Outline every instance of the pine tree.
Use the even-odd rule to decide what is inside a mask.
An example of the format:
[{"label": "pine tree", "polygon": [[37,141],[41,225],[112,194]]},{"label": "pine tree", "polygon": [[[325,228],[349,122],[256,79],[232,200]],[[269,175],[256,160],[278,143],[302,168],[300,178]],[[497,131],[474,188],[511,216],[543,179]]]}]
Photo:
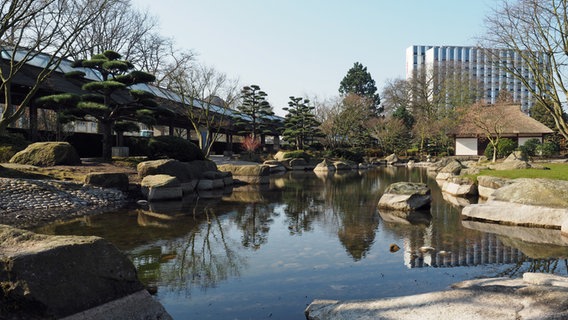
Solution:
[{"label": "pine tree", "polygon": [[[102,158],[108,160],[112,159],[112,132],[114,128],[120,136],[126,130],[136,129],[135,122],[152,123],[160,110],[153,99],[154,95],[146,91],[131,89],[133,85],[155,81],[155,77],[145,72],[133,70],[134,66],[129,62],[121,59],[121,55],[109,50],[85,60],[76,61],[73,66],[95,70],[100,76],[102,80],[83,83],[82,88],[86,93],[79,96],[68,94],[46,96],[38,99],[38,104],[45,104],[62,103],[73,104],[73,108],[67,108],[67,112],[83,116],[90,116],[98,121],[103,135],[102,144]],[[82,71],[73,71],[66,74],[67,78],[83,79],[86,74]]]},{"label": "pine tree", "polygon": [[243,99],[241,105],[236,108],[242,113],[250,119],[244,119],[237,121],[236,125],[242,128],[239,133],[251,136],[255,141],[262,135],[271,133],[269,126],[270,121],[268,121],[267,117],[274,115],[272,108],[266,99],[267,94],[263,91],[262,91],[258,85],[252,85],[248,86],[244,86],[241,92]]},{"label": "pine tree", "polygon": [[355,94],[359,96],[367,98],[371,101],[371,105],[369,107],[373,114],[379,115],[382,111],[380,105],[380,99],[375,82],[371,75],[361,63],[355,62],[353,66],[347,73],[340,83],[339,91],[342,96],[346,96],[349,94]]},{"label": "pine tree", "polygon": [[309,100],[304,98],[291,96],[288,103],[289,107],[283,109],[289,112],[285,117],[284,126],[283,139],[296,146],[296,150],[301,150],[315,140],[315,138],[324,136],[319,128],[320,124],[315,118],[314,111],[315,107],[309,105]]}]

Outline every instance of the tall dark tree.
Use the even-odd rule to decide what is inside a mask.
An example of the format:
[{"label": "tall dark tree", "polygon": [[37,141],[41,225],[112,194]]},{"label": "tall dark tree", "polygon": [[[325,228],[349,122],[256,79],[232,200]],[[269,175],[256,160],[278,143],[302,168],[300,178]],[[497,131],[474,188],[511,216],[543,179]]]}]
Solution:
[{"label": "tall dark tree", "polygon": [[265,134],[271,133],[269,126],[270,121],[267,120],[267,117],[274,115],[272,108],[266,99],[267,94],[263,91],[262,91],[258,85],[249,85],[251,86],[246,86],[241,90],[242,104],[236,108],[242,113],[250,118],[245,121],[237,121],[236,125],[242,127],[240,133],[250,135],[255,140]]},{"label": "tall dark tree", "polygon": [[404,105],[399,105],[395,110],[392,115],[392,117],[401,120],[407,129],[411,129],[413,127],[415,120],[413,116]]},{"label": "tall dark tree", "polygon": [[355,94],[369,99],[372,103],[370,107],[374,114],[378,115],[383,111],[380,105],[380,99],[375,82],[365,66],[358,62],[355,62],[352,68],[348,70],[347,74],[342,80],[340,84],[339,91],[342,96],[346,96],[349,94]]},{"label": "tall dark tree", "polygon": [[[77,101],[71,111],[77,114],[86,115],[96,119],[103,135],[102,146],[102,157],[107,160],[112,159],[112,133],[113,129],[119,133],[135,128],[135,122],[152,123],[160,110],[153,98],[153,94],[142,90],[131,89],[132,85],[151,82],[155,79],[153,75],[141,71],[131,70],[135,67],[129,62],[121,59],[121,55],[111,50],[94,56],[88,60],[79,60],[73,66],[97,70],[101,77],[101,81],[91,81],[82,85],[82,89],[87,92],[79,97],[67,94],[46,96],[38,99],[38,104],[47,104],[56,102],[63,103],[70,103]],[[66,77],[82,79],[86,74],[81,71],[71,71]]]},{"label": "tall dark tree", "polygon": [[310,105],[310,101],[304,98],[291,96],[288,103],[289,107],[283,109],[289,112],[285,115],[284,126],[283,139],[296,146],[296,150],[301,150],[316,138],[323,136],[319,128],[320,124],[315,118],[314,111],[315,107]]}]

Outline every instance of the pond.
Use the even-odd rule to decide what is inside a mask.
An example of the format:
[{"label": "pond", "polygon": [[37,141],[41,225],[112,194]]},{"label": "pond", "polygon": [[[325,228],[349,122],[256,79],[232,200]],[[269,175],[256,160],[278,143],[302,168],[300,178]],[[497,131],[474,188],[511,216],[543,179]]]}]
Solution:
[{"label": "pond", "polygon": [[[566,275],[568,250],[564,243],[542,243],[541,239],[560,239],[559,230],[534,230],[462,221],[457,201],[441,194],[439,187],[423,168],[382,167],[366,171],[319,175],[312,172],[293,172],[271,177],[271,185],[262,187],[245,186],[218,193],[187,197],[183,201],[152,204],[46,226],[35,231],[52,234],[98,235],[111,241],[131,258],[137,268],[142,281],[156,292],[155,297],[175,319],[305,319],[303,311],[313,299],[372,299],[414,294],[446,289],[453,283],[478,277],[519,276],[526,271],[549,272]],[[416,215],[411,222],[377,211],[377,202],[388,184],[398,181],[425,182],[433,190],[433,202],[429,214]],[[420,247],[433,247],[435,251],[422,253]]]}]

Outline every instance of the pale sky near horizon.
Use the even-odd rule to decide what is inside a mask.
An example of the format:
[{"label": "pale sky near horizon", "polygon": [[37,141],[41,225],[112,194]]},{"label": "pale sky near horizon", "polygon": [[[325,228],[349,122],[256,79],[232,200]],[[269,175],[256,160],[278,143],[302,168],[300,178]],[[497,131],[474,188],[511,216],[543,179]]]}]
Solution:
[{"label": "pale sky near horizon", "polygon": [[316,97],[323,99],[337,96],[340,82],[356,61],[362,63],[371,74],[380,93],[388,79],[405,77],[405,49],[412,45],[476,45],[484,31],[483,20],[500,1],[494,0],[267,0],[131,0],[134,7],[148,11],[159,19],[160,34],[175,39],[176,47],[194,51],[197,55],[197,60],[239,80],[242,85],[257,84],[268,94],[267,98],[277,114],[283,116],[290,96]]}]

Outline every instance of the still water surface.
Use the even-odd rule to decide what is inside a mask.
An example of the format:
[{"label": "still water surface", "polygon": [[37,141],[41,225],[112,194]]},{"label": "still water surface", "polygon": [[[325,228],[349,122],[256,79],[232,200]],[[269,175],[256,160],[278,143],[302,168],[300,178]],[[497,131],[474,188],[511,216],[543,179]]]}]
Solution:
[{"label": "still water surface", "polygon": [[[566,274],[566,260],[557,258],[568,256],[568,250],[563,245],[538,245],[500,235],[513,233],[517,228],[461,222],[459,206],[451,203],[457,199],[443,198],[436,182],[421,169],[383,167],[367,171],[322,175],[297,171],[273,177],[270,185],[261,188],[249,186],[226,190],[224,194],[202,194],[200,198],[188,197],[183,201],[154,204],[47,226],[38,231],[55,234],[96,235],[108,239],[127,254],[137,267],[141,281],[157,290],[156,297],[175,319],[305,319],[303,311],[313,299],[372,299],[421,293],[448,288],[452,283],[478,277],[519,276],[525,271],[539,271]],[[430,214],[415,215],[410,222],[377,210],[376,205],[386,186],[397,181],[426,182],[434,192]],[[544,231],[535,238],[559,236],[559,231]],[[418,249],[425,246],[436,248],[434,252],[424,254]],[[400,250],[391,253],[391,244],[399,246]],[[493,233],[480,232],[490,228]]]}]

